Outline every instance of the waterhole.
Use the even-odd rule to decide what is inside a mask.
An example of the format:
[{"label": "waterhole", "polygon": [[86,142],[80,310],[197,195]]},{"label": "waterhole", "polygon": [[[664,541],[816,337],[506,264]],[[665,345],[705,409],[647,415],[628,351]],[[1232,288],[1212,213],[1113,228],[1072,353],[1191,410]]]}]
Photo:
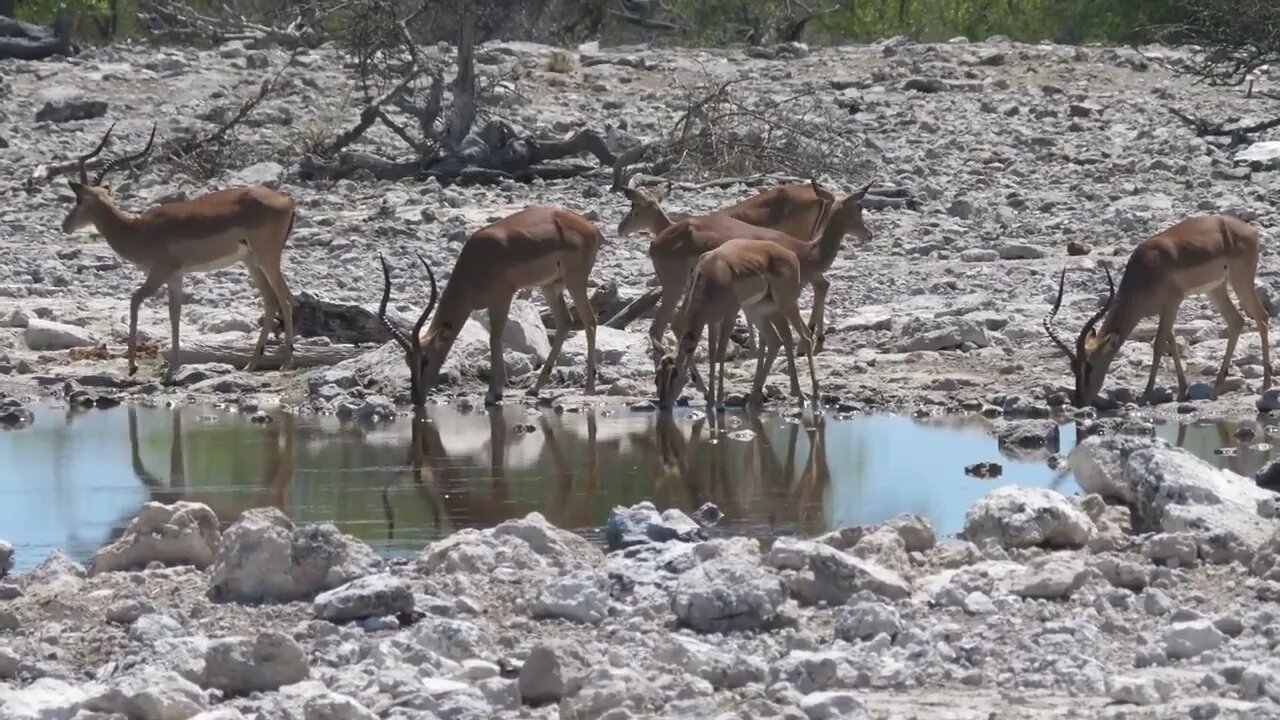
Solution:
[{"label": "waterhole", "polygon": [[[967,508],[990,489],[1007,484],[1053,488],[1068,495],[1079,491],[1066,468],[1050,468],[1049,451],[1003,452],[981,418],[973,416],[916,419],[890,415],[823,419],[729,413],[717,421],[687,410],[670,415],[604,410],[559,413],[516,406],[484,411],[432,405],[424,423],[407,416],[375,424],[278,413],[265,422],[240,412],[189,405],[171,409],[127,407],[71,413],[59,408],[36,406],[33,426],[0,434],[0,537],[16,546],[18,570],[34,566],[56,547],[82,562],[120,533],[143,501],[193,500],[209,505],[225,525],[247,508],[274,505],[299,523],[330,522],[388,554],[414,554],[428,542],[465,527],[487,527],[537,510],[555,524],[598,540],[611,507],[647,500],[692,512],[710,501],[724,514],[713,530],[768,539],[784,535],[812,536],[835,528],[881,521],[906,511],[926,515],[943,536],[960,531]],[[1272,459],[1275,428],[1244,422],[1157,426],[1156,433],[1220,467],[1250,475]],[[1059,452],[1074,448],[1076,427],[1068,423],[1059,428]],[[1254,430],[1254,438],[1237,439],[1241,426]]]}]

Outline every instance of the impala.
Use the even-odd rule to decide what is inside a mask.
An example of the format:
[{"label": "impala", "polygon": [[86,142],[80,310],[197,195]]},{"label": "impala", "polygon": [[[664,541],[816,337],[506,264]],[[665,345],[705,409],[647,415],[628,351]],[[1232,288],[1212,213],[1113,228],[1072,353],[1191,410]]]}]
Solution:
[{"label": "impala", "polygon": [[1116,292],[1110,271],[1106,270],[1109,293],[1105,304],[1086,322],[1077,337],[1074,352],[1052,331],[1051,323],[1062,303],[1065,268],[1060,278],[1057,299],[1043,323],[1053,343],[1068,357],[1075,382],[1074,404],[1079,407],[1093,402],[1119,349],[1142,319],[1157,314],[1160,322],[1153,342],[1153,358],[1145,394],[1153,392],[1161,357],[1161,343],[1166,343],[1174,362],[1180,396],[1186,396],[1187,382],[1172,329],[1180,303],[1190,295],[1205,294],[1224,319],[1228,330],[1226,350],[1215,383],[1221,392],[1244,320],[1228,294],[1227,285],[1233,288],[1242,306],[1257,324],[1261,340],[1264,369],[1263,389],[1271,387],[1267,314],[1255,290],[1255,277],[1259,261],[1260,239],[1258,230],[1236,217],[1218,215],[1188,218],[1138,244],[1130,256]]},{"label": "impala", "polygon": [[[821,350],[825,337],[824,309],[830,284],[825,275],[835,261],[845,235],[853,235],[865,244],[872,237],[863,222],[861,202],[869,188],[870,183],[841,200],[812,181],[808,184],[790,184],[771,189],[714,213],[673,221],[660,206],[671,185],[661,186],[654,192],[622,186],[621,190],[631,203],[630,209],[619,225],[618,234],[624,236],[647,230],[654,236],[648,250],[661,286],[662,296],[650,335],[655,347],[662,347],[661,339],[675,312],[675,304],[682,295],[690,273],[701,254],[732,238],[748,238],[778,242],[795,252],[800,261],[803,280],[813,285],[814,297],[809,329]],[[829,219],[823,232],[815,237],[815,229],[824,209],[828,205]]]},{"label": "impala", "polygon": [[729,329],[740,306],[760,332],[765,357],[758,360],[751,396],[753,404],[761,401],[764,381],[780,346],[786,352],[793,395],[800,396],[801,407],[805,403],[799,387],[791,336],[791,328],[799,335],[808,361],[815,408],[820,399],[811,339],[798,308],[801,285],[800,264],[794,253],[779,244],[764,240],[735,238],[703,254],[697,263],[693,281],[684,300],[685,325],[676,354],[665,354],[659,363],[656,379],[659,408],[668,411],[686,383],[696,346],[703,331],[707,329],[709,372],[706,395],[708,409],[714,408],[723,398],[723,364]]},{"label": "impala", "polygon": [[562,293],[567,289],[586,333],[587,357],[586,392],[595,393],[595,314],[589,302],[588,278],[604,238],[594,224],[584,217],[563,208],[533,207],[516,213],[477,231],[467,239],[439,298],[439,308],[423,336],[422,327],[435,303],[435,282],[432,274],[432,299],[426,310],[420,315],[411,337],[407,338],[386,319],[385,310],[390,291],[389,271],[383,259],[384,293],[379,314],[404,351],[410,368],[412,401],[419,405],[436,382],[443,364],[464,323],[474,310],[485,309],[489,312],[491,372],[486,404],[500,403],[506,382],[503,352],[503,334],[514,293],[523,288],[537,286],[542,290],[555,320],[556,330],[546,362],[529,394],[536,396],[551,374],[572,321]]},{"label": "impala", "polygon": [[163,377],[167,383],[180,365],[179,326],[184,274],[220,269],[238,262],[243,263],[261,295],[264,311],[261,330],[247,370],[253,370],[262,359],[267,338],[277,314],[282,318],[286,337],[281,350],[281,369],[288,370],[293,366],[292,297],[280,268],[282,253],[293,226],[296,205],[290,197],[265,187],[241,187],[214,192],[189,200],[164,203],[138,215],[119,209],[102,180],[111,169],[130,164],[149,155],[155,136],[155,125],[146,146],[136,154],[119,157],[104,164],[91,184],[85,164],[102,152],[114,128],[113,123],[94,150],[78,158],[79,181],[68,181],[76,203],[63,221],[62,229],[67,235],[92,224],[116,254],[147,272],[143,285],[131,295],[128,348],[128,373],[136,374],[137,323],[140,305],[163,285],[167,285],[171,339],[171,359]]}]

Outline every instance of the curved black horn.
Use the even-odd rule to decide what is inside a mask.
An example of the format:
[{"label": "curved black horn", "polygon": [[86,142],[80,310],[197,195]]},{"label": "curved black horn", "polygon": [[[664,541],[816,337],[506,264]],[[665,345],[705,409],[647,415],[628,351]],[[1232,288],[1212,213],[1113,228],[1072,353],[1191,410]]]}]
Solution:
[{"label": "curved black horn", "polygon": [[626,150],[616,158],[612,171],[612,182],[610,190],[616,192],[630,186],[630,175],[625,172],[627,167],[640,159],[649,148],[649,143],[640,143]]},{"label": "curved black horn", "polygon": [[386,313],[391,291],[390,271],[383,255],[379,252],[379,259],[381,264],[384,281],[384,288],[378,312],[379,319],[405,353],[411,353],[412,349],[408,341],[403,334],[388,318]]},{"label": "curved black horn", "polygon": [[82,184],[88,185],[89,181],[86,168],[86,163],[101,153],[109,139],[116,124],[113,122],[96,147],[90,152],[81,156],[77,159],[79,177]]},{"label": "curved black horn", "polygon": [[1096,324],[1107,312],[1110,308],[1114,299],[1115,294],[1115,290],[1112,276],[1107,265],[1103,264],[1103,268],[1108,282],[1108,296],[1105,302],[1085,324],[1076,340],[1077,350],[1078,354],[1083,353],[1084,344],[1089,335],[1090,331],[1094,330]]},{"label": "curved black horn", "polygon": [[99,171],[94,181],[93,185],[100,185],[107,173],[114,169],[123,165],[129,165],[147,156],[150,152],[152,148],[157,129],[157,124],[153,122],[153,127],[146,145],[140,152],[114,159],[105,164]]},{"label": "curved black horn", "polygon": [[1057,296],[1053,306],[1051,310],[1043,321],[1043,325],[1052,342],[1066,355],[1074,366],[1077,360],[1076,354],[1071,351],[1065,342],[1061,340],[1057,334],[1053,331],[1051,324],[1060,308],[1063,297],[1066,268],[1064,267],[1060,276],[1060,281]]},{"label": "curved black horn", "polygon": [[426,260],[420,253],[416,254],[427,272],[431,288],[431,293],[429,301],[426,307],[422,312],[416,322],[413,329],[412,341],[418,352],[421,352],[421,331],[431,313],[436,305],[437,299],[437,285],[434,274]]}]

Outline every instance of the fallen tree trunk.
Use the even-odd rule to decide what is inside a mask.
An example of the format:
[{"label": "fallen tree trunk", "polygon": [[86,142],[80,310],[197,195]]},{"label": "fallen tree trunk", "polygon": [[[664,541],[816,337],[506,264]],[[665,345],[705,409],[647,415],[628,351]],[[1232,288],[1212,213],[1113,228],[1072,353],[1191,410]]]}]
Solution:
[{"label": "fallen tree trunk", "polygon": [[[254,346],[249,342],[236,346],[214,345],[199,341],[190,341],[181,343],[179,355],[181,364],[225,363],[237,368],[243,368],[251,359]],[[369,352],[370,348],[339,345],[321,346],[297,345],[294,352],[295,367],[310,367],[331,366]],[[270,370],[280,369],[279,347],[268,347],[257,369]]]},{"label": "fallen tree trunk", "polygon": [[70,56],[75,54],[75,49],[72,44],[69,28],[61,26],[66,23],[60,19],[51,27],[44,27],[23,22],[0,16],[0,59],[40,60],[59,55]]}]

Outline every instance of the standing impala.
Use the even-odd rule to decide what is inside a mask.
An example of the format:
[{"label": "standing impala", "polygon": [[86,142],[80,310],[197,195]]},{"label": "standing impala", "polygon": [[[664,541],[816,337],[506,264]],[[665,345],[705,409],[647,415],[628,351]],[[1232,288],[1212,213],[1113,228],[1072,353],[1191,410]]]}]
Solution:
[{"label": "standing impala", "polygon": [[92,224],[116,254],[147,272],[142,286],[131,295],[128,348],[128,374],[135,375],[138,313],[142,302],[167,283],[172,357],[163,377],[167,383],[180,365],[179,326],[184,274],[220,269],[238,262],[243,263],[260,294],[264,310],[261,332],[246,370],[252,370],[261,361],[268,336],[277,314],[283,319],[285,342],[281,349],[281,369],[288,370],[293,366],[293,331],[291,294],[280,269],[282,254],[295,218],[295,202],[288,196],[265,187],[241,187],[214,192],[189,200],[164,203],[138,215],[118,209],[102,180],[111,169],[133,163],[149,154],[155,137],[155,125],[143,151],[108,161],[90,184],[85,164],[102,152],[114,127],[113,123],[94,150],[78,158],[79,181],[68,181],[76,202],[61,225],[68,234]]},{"label": "standing impala", "polygon": [[1074,403],[1077,407],[1092,404],[1119,349],[1142,318],[1159,315],[1159,326],[1153,342],[1153,359],[1145,394],[1153,392],[1161,357],[1161,343],[1166,343],[1174,362],[1180,397],[1186,395],[1187,383],[1172,328],[1180,304],[1189,295],[1206,294],[1226,323],[1228,334],[1224,356],[1215,383],[1221,392],[1244,320],[1230,298],[1226,287],[1232,287],[1245,311],[1255,320],[1260,334],[1264,368],[1263,389],[1271,387],[1267,314],[1255,290],[1255,277],[1259,261],[1260,239],[1258,230],[1238,218],[1220,215],[1188,218],[1138,244],[1130,256],[1117,292],[1108,269],[1106,273],[1109,291],[1105,305],[1086,322],[1078,336],[1074,353],[1053,331],[1050,324],[1062,303],[1065,268],[1060,279],[1057,300],[1043,323],[1052,341],[1069,359],[1075,382]]},{"label": "standing impala", "polygon": [[[622,186],[615,181],[632,205],[619,225],[618,233],[623,236],[647,230],[654,236],[648,251],[662,289],[661,301],[650,334],[655,347],[662,347],[661,338],[676,312],[675,304],[683,294],[689,275],[701,254],[732,238],[748,238],[773,241],[784,245],[796,253],[800,261],[803,280],[812,284],[814,293],[809,329],[820,350],[825,338],[824,310],[830,282],[824,276],[835,261],[845,235],[854,235],[864,244],[872,237],[863,222],[861,202],[871,184],[839,200],[815,183],[786,185],[771,189],[726,208],[707,215],[672,220],[660,206],[670,186],[663,186],[653,192]],[[814,229],[825,205],[830,205],[829,220],[821,235],[814,237]]]},{"label": "standing impala", "polygon": [[540,287],[552,312],[556,327],[547,359],[530,393],[536,395],[551,375],[572,321],[563,295],[566,288],[586,333],[587,357],[586,393],[594,393],[596,317],[588,299],[588,279],[604,237],[589,219],[561,207],[531,207],[476,231],[464,244],[439,300],[439,307],[423,336],[421,328],[435,302],[434,277],[431,303],[418,320],[411,337],[406,339],[385,318],[385,308],[390,289],[389,273],[383,261],[384,293],[380,315],[405,352],[410,368],[414,404],[420,404],[425,394],[435,385],[444,362],[464,323],[474,310],[485,309],[489,312],[491,372],[486,404],[500,403],[506,381],[503,353],[503,335],[514,293],[525,287]]},{"label": "standing impala", "polygon": [[662,357],[655,377],[659,409],[669,410],[686,383],[696,346],[703,331],[707,329],[709,369],[706,400],[709,411],[723,400],[723,365],[729,329],[740,306],[759,330],[766,357],[758,362],[751,394],[753,404],[761,400],[764,381],[780,345],[787,355],[792,391],[804,402],[799,386],[791,337],[792,328],[798,334],[808,361],[815,409],[820,400],[811,339],[797,305],[801,289],[800,265],[794,253],[778,244],[764,240],[737,238],[724,243],[702,255],[698,261],[693,280],[684,300],[685,322],[677,352]]}]

